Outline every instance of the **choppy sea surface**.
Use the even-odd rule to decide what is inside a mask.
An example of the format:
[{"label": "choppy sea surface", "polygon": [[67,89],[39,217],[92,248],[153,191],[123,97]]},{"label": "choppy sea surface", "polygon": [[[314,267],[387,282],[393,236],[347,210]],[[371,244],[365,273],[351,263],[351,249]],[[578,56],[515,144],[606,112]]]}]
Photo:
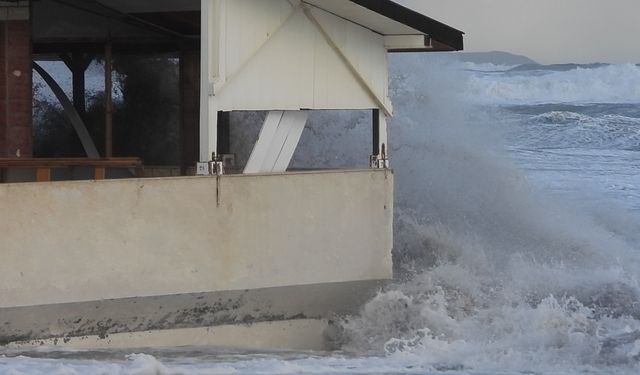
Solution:
[{"label": "choppy sea surface", "polygon": [[[394,252],[397,279],[366,304],[359,315],[343,318],[343,351],[332,353],[242,353],[205,348],[177,348],[161,351],[116,352],[40,351],[26,353],[4,352],[0,355],[0,374],[230,374],[234,373],[397,374],[640,374],[640,82],[640,68],[636,64],[544,67],[461,63],[442,56],[394,55],[391,59],[392,94],[396,116],[390,123],[392,162],[396,177],[396,206]],[[294,166],[317,165],[319,160],[329,167],[347,166],[366,160],[369,150],[370,115],[365,113],[324,113],[313,114],[294,159]]]}]

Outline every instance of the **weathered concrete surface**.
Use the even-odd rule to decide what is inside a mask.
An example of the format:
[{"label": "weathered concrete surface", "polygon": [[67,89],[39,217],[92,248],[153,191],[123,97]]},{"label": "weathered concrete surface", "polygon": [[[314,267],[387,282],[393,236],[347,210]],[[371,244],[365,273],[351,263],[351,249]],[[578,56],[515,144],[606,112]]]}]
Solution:
[{"label": "weathered concrete surface", "polygon": [[333,318],[337,315],[355,314],[360,306],[373,296],[383,283],[376,281],[353,281],[354,282],[318,284],[204,293],[190,293],[161,296],[125,298],[121,299],[5,308],[0,308],[0,344],[33,339],[59,338],[95,336],[104,339],[118,333],[155,331],[253,323],[257,322]]},{"label": "weathered concrete surface", "polygon": [[260,322],[249,324],[238,324],[209,327],[185,328],[112,334],[106,337],[96,336],[87,336],[25,341],[12,343],[6,347],[13,350],[26,351],[42,346],[51,347],[68,347],[78,349],[92,349],[155,348],[189,346],[212,346],[222,348],[235,348],[259,350],[287,350],[293,348],[297,350],[326,350],[326,344],[325,335],[329,322],[323,319],[299,319],[295,320]]},{"label": "weathered concrete surface", "polygon": [[[233,176],[8,184],[0,185],[0,254],[0,323],[14,328],[3,332],[4,340],[75,334],[97,334],[141,330],[175,328],[172,324],[157,324],[161,319],[133,322],[135,308],[127,310],[126,304],[165,298],[175,314],[190,307],[196,312],[182,327],[232,323],[236,317],[221,320],[222,312],[197,315],[198,302],[188,302],[202,293],[214,307],[218,292],[337,283],[316,296],[316,306],[293,291],[290,296],[299,300],[286,305],[287,293],[260,302],[246,321],[254,321],[326,316],[332,311],[345,310],[335,304],[350,299],[342,288],[350,282],[391,279],[392,216],[393,176],[389,170],[364,170]],[[97,303],[101,312],[95,316],[94,322],[77,331],[78,323],[68,324],[82,317],[81,307]],[[160,315],[148,311],[159,307],[152,303],[143,305],[141,313],[148,317]],[[17,314],[31,317],[32,325],[15,325]],[[352,295],[364,295],[364,289],[375,289],[375,282],[353,290]],[[118,301],[125,301],[116,309],[104,308]]]}]

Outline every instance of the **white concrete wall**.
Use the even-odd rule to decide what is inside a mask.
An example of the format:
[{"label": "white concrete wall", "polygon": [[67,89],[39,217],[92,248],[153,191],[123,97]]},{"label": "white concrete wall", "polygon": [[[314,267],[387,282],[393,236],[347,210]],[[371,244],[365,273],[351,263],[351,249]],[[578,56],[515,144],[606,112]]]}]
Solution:
[{"label": "white concrete wall", "polygon": [[0,307],[24,306],[117,298],[259,288],[293,285],[391,278],[392,217],[393,177],[389,170],[364,170],[211,177],[54,182],[48,183],[0,184]]}]

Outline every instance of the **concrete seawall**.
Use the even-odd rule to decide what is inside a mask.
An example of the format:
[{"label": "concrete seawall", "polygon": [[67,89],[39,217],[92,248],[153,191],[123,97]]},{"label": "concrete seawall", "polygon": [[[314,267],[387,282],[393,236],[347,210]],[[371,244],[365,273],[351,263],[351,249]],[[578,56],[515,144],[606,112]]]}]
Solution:
[{"label": "concrete seawall", "polygon": [[[154,327],[153,321],[143,325],[133,325],[125,309],[100,308],[105,305],[120,306],[138,302],[143,305],[136,314],[145,311],[159,319],[165,315],[150,313],[159,299],[176,311],[192,306],[199,292],[206,301],[219,301],[227,292],[271,288],[277,306],[270,306],[284,320],[292,317],[319,318],[350,310],[347,306],[334,306],[350,300],[349,293],[357,295],[392,276],[391,249],[392,245],[393,177],[389,170],[358,170],[252,175],[12,184],[0,184],[0,256],[0,337],[30,339],[67,336],[73,332],[73,324],[59,324],[89,308],[100,311],[92,315],[101,327],[86,326],[82,334],[105,334]],[[287,288],[315,284],[318,298],[326,298],[327,304],[304,302],[298,291],[289,294],[300,302],[287,302]],[[200,324],[217,324],[221,312],[216,310],[218,318],[202,319],[191,317],[190,327]],[[220,323],[243,321],[231,310]],[[269,301],[261,300],[261,316],[270,316]],[[33,317],[30,334],[28,321],[17,324],[25,314]],[[341,282],[351,285],[351,292],[339,291]],[[239,304],[235,309],[249,316]],[[251,305],[250,297],[241,300]]]}]

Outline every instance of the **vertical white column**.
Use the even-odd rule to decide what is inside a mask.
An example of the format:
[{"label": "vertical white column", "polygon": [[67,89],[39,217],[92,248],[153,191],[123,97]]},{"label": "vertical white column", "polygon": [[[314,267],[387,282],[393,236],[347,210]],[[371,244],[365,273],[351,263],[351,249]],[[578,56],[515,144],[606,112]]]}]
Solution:
[{"label": "vertical white column", "polygon": [[201,0],[201,34],[200,95],[200,161],[204,162],[210,160],[213,153],[217,153],[217,112],[214,89],[214,83],[220,75],[220,63],[223,59],[224,47],[222,42],[224,34],[222,25],[218,21],[224,18],[221,13],[224,9],[224,0]]}]

